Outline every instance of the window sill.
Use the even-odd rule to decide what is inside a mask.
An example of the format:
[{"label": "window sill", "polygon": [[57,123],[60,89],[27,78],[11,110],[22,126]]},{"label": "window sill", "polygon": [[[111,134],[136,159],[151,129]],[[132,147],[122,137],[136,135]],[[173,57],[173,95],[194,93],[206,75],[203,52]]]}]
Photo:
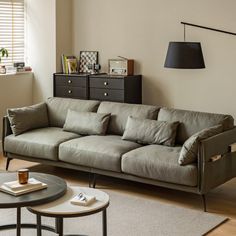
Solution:
[{"label": "window sill", "polygon": [[24,77],[28,77],[32,78],[33,74],[33,72],[31,71],[27,71],[23,72],[16,72],[4,74],[0,74],[0,78],[2,79],[3,78],[11,78]]}]

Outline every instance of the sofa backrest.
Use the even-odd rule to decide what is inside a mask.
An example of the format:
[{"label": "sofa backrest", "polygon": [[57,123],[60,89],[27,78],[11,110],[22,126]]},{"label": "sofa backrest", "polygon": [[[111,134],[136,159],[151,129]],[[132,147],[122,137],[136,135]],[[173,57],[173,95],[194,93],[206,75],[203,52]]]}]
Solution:
[{"label": "sofa backrest", "polygon": [[105,102],[101,102],[101,103],[98,108],[98,113],[111,113],[111,116],[107,132],[111,134],[123,135],[128,117],[132,115],[133,116],[137,118],[152,119],[154,120],[157,119],[157,115],[158,113],[159,107],[155,106],[145,105],[129,104],[125,103]]},{"label": "sofa backrest", "polygon": [[99,101],[87,100],[74,99],[66,98],[52,97],[54,98],[48,98],[46,102],[47,104],[48,111],[49,121],[50,126],[61,127],[64,125],[68,109],[71,109],[76,111],[89,112],[96,112],[98,107],[100,103]]},{"label": "sofa backrest", "polygon": [[177,121],[181,122],[178,128],[176,139],[176,143],[178,144],[182,144],[191,136],[195,133],[200,131],[203,129],[208,128],[214,126],[218,124],[222,124],[223,126],[223,131],[233,128],[234,124],[234,120],[232,116],[228,115],[209,113],[192,111],[176,109],[168,108],[162,107],[164,108],[161,108],[158,114],[158,121],[168,121],[170,122]]}]

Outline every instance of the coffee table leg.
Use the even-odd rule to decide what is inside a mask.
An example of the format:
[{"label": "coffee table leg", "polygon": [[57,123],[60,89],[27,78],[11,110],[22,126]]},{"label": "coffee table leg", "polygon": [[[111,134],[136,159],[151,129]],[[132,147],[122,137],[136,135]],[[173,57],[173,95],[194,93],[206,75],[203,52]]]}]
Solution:
[{"label": "coffee table leg", "polygon": [[36,225],[37,229],[37,236],[42,236],[41,220],[41,217],[38,213],[36,216],[37,227]]},{"label": "coffee table leg", "polygon": [[21,207],[17,207],[17,218],[16,229],[17,233],[16,231],[17,234],[15,235],[20,236],[21,234]]},{"label": "coffee table leg", "polygon": [[103,236],[107,236],[107,216],[106,209],[104,209],[102,213],[103,214],[102,218],[103,216]]},{"label": "coffee table leg", "polygon": [[56,234],[57,232],[59,236],[63,236],[63,218],[61,217],[59,217],[55,219],[56,221],[55,220],[56,226]]}]

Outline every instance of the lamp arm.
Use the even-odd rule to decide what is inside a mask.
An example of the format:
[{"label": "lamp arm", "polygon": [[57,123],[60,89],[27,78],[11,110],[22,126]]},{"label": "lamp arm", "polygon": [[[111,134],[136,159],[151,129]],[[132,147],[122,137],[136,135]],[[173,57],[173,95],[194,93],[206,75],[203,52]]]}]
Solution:
[{"label": "lamp arm", "polygon": [[218,32],[232,35],[236,36],[236,33],[222,30],[208,27],[203,26],[199,25],[186,22],[181,22],[179,23],[184,24],[184,26],[186,25],[194,27],[202,28],[203,29],[210,30]]}]

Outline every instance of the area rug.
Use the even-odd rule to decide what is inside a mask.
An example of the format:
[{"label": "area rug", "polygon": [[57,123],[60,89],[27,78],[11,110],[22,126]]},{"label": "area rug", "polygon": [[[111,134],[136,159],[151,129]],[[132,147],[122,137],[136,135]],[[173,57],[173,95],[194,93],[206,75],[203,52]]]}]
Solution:
[{"label": "area rug", "polygon": [[[130,195],[109,190],[110,191],[106,191],[110,196],[110,205],[107,211],[108,231],[108,236],[198,236],[203,235],[222,223],[227,219],[224,217],[201,211],[188,209],[174,206],[175,205],[166,204],[156,200],[145,199],[144,197],[135,197]],[[102,235],[102,213],[97,213],[99,214],[78,218],[66,219],[64,223],[64,230],[66,234],[80,234],[94,236],[98,236]],[[12,223],[15,221],[16,213],[15,209],[0,209],[0,224],[8,223]],[[35,222],[35,216],[30,213],[24,208],[22,211],[22,222]],[[36,235],[36,230],[29,229],[25,229],[21,231],[23,236],[32,236]],[[0,236],[12,236],[16,234],[14,230],[0,232]],[[43,222],[47,224],[54,225],[54,220],[43,217]],[[49,232],[43,231],[43,236],[51,236],[56,234]]]}]

